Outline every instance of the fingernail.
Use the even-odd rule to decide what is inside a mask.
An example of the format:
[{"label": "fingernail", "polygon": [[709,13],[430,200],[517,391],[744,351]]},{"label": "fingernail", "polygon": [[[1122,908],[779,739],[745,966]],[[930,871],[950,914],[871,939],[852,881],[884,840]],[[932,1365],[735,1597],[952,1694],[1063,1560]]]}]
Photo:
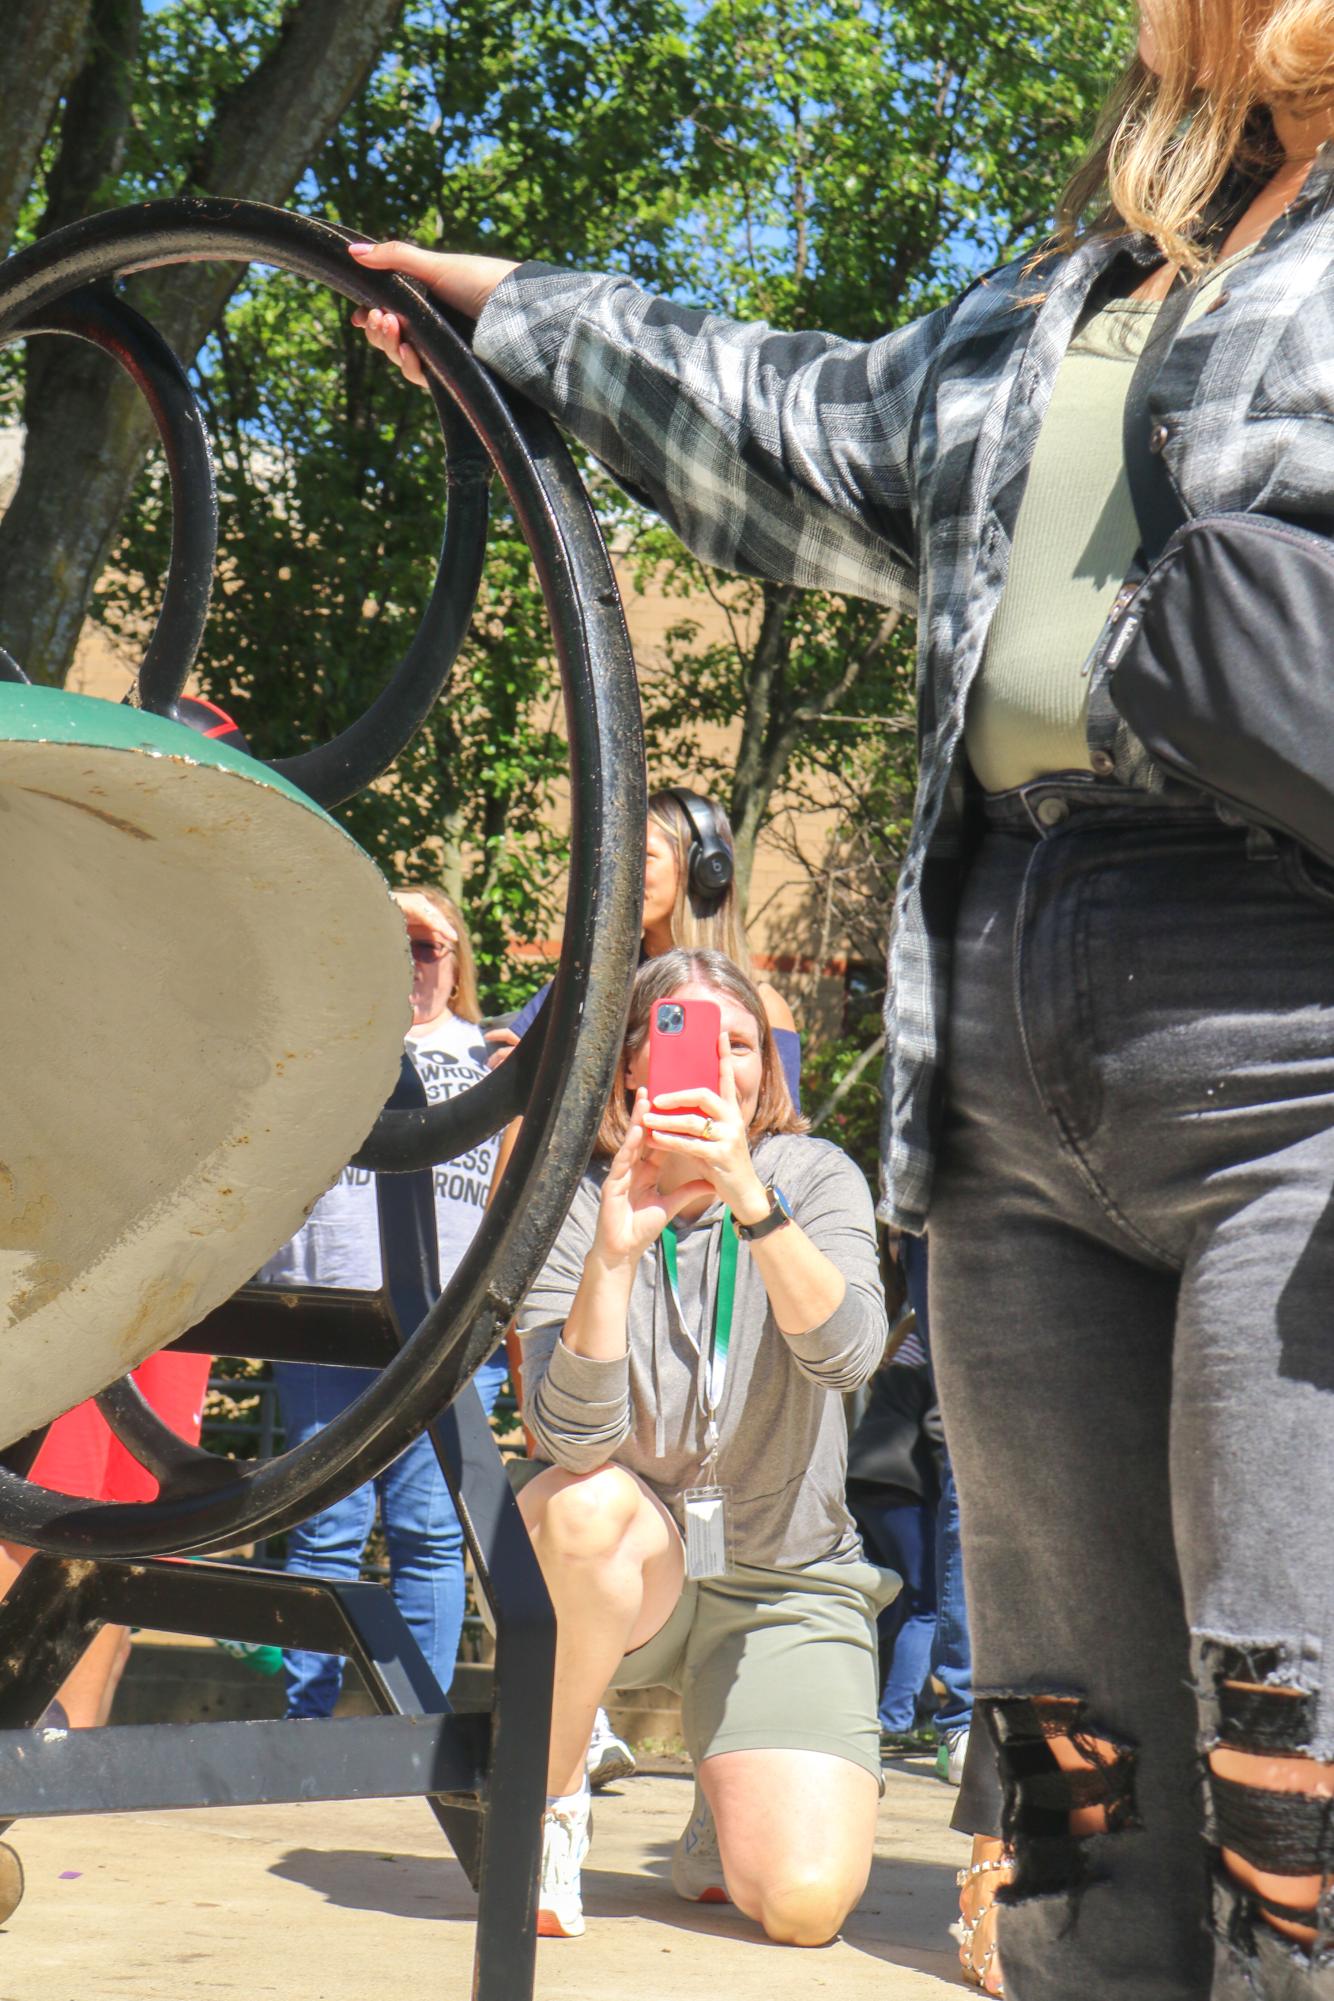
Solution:
[{"label": "fingernail", "polygon": [[350,254],[359,254],[369,252],[375,247],[373,243],[366,241],[350,242],[346,247]]}]

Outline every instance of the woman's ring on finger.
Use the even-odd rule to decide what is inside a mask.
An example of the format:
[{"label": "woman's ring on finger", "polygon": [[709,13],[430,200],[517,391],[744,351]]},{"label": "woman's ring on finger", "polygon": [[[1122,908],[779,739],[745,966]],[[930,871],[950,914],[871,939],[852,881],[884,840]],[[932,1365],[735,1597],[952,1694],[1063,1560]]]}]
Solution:
[{"label": "woman's ring on finger", "polygon": [[711,1141],[713,1137],[713,1122],[711,1118],[706,1116],[703,1123],[701,1134],[701,1138],[706,1141]]}]

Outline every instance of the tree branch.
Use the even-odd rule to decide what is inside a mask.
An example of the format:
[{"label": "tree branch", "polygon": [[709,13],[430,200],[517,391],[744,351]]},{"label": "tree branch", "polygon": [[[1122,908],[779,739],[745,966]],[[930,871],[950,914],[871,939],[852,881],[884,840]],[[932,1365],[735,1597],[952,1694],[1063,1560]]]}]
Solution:
[{"label": "tree branch", "polygon": [[[0,526],[0,600],[4,613],[3,641],[34,679],[57,684],[65,679],[97,578],[105,564],[152,434],[148,411],[130,386],[112,378],[105,359],[63,343],[41,367],[43,394],[30,400],[23,470],[17,490]],[[281,204],[289,198],[308,162],[329,135],[367,76],[401,10],[403,0],[294,0],[273,45],[249,76],[221,100],[200,153],[183,174],[184,187]],[[147,277],[135,288],[137,300],[187,364],[191,363],[244,271],[236,264],[189,264]]]},{"label": "tree branch", "polygon": [[8,252],[24,201],[32,185],[59,100],[81,61],[92,0],[7,0],[0,40],[0,103],[5,109],[0,125],[0,257]]},{"label": "tree branch", "polygon": [[902,620],[902,612],[893,611],[885,614],[878,622],[875,630],[863,648],[852,656],[840,677],[824,693],[816,703],[805,705],[793,712],[793,721],[809,722],[825,719],[853,687],[872,663],[873,657],[885,649]]}]

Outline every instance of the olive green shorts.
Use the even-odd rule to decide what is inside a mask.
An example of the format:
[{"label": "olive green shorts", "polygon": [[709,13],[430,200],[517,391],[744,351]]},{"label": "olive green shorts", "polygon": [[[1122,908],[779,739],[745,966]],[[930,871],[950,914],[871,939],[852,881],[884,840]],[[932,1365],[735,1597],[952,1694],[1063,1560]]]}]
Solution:
[{"label": "olive green shorts", "polygon": [[859,1558],[818,1562],[790,1572],[739,1564],[722,1578],[685,1582],[679,1602],[663,1629],[623,1659],[611,1685],[618,1691],[664,1685],[682,1695],[683,1736],[694,1763],[726,1752],[765,1749],[809,1750],[848,1759],[880,1779],[876,1614],[898,1589],[898,1579]]}]

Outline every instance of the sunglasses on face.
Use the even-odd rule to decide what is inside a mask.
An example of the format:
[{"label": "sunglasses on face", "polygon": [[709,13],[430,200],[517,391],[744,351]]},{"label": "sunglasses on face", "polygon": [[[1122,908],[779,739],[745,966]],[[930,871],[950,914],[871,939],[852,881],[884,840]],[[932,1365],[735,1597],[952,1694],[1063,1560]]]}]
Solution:
[{"label": "sunglasses on face", "polygon": [[410,950],[414,960],[423,963],[437,963],[454,952],[454,945],[431,938],[413,937],[410,940]]}]

